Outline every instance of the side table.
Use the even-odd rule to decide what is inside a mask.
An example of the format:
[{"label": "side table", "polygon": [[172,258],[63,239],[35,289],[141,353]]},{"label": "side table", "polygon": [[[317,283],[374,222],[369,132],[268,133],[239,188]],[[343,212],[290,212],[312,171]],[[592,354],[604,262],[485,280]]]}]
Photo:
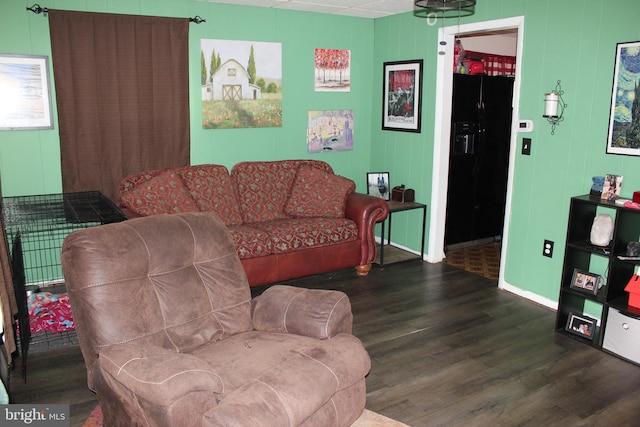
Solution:
[{"label": "side table", "polygon": [[395,213],[419,209],[422,209],[422,225],[421,244],[420,259],[424,259],[424,245],[426,225],[426,213],[427,205],[425,204],[414,202],[405,202],[387,201],[389,209],[387,218],[381,222],[381,233],[380,256],[380,261],[379,263],[380,267],[384,267],[385,228],[385,223],[387,219],[389,223],[387,233],[387,245],[391,245],[391,236],[392,214]]}]

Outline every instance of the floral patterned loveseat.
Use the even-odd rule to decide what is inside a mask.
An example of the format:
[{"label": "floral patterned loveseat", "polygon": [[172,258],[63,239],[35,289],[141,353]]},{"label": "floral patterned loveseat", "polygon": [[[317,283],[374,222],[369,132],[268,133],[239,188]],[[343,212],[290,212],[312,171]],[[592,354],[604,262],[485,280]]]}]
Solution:
[{"label": "floral patterned loveseat", "polygon": [[119,191],[120,205],[127,217],[195,211],[215,213],[223,220],[232,234],[237,251],[251,286],[255,286],[352,267],[361,275],[367,275],[375,256],[374,224],[387,217],[388,205],[380,198],[354,192],[355,182],[334,174],[330,165],[325,162],[313,160],[283,160],[267,162],[242,162],[235,165],[230,173],[225,166],[209,164],[147,171],[126,177],[121,183]]}]

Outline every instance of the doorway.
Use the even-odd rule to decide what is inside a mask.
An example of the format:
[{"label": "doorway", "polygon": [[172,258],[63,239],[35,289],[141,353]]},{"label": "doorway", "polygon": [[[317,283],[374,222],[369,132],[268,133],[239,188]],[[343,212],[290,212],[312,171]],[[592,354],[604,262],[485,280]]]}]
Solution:
[{"label": "doorway", "polygon": [[[524,28],[524,16],[439,28],[439,42],[445,42],[444,54],[438,55],[437,64],[436,110],[434,132],[434,157],[432,183],[431,212],[427,261],[432,262],[440,262],[444,259],[446,211],[448,188],[450,148],[453,81],[452,65],[454,60],[454,44],[457,37],[495,32],[513,31],[516,35],[516,64],[522,64],[522,39]],[[520,82],[520,67],[516,67],[514,75],[510,139],[507,186],[504,210],[504,224],[501,240],[500,261],[498,287],[504,287],[504,268],[508,238],[508,221],[510,210],[517,131],[518,113]]]},{"label": "doorway", "polygon": [[454,52],[453,87],[447,199],[445,229],[445,262],[498,282],[499,258],[504,224],[511,132],[514,74],[516,65],[517,30],[508,30],[475,33],[456,37]]}]

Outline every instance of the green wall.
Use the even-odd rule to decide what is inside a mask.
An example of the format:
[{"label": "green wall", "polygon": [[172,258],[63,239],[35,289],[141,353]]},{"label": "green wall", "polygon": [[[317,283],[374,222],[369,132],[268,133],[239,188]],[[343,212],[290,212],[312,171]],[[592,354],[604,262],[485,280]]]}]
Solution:
[{"label": "green wall", "polygon": [[[515,0],[479,0],[473,16],[460,19],[461,24],[520,16],[525,16],[521,71],[520,117],[535,120],[535,132],[519,135],[517,142],[519,151],[522,137],[532,137],[532,152],[530,156],[516,155],[511,216],[508,220],[508,239],[505,278],[507,284],[521,294],[544,303],[557,302],[570,196],[589,193],[592,176],[613,173],[625,176],[621,196],[630,198],[634,190],[640,190],[640,157],[606,155],[606,146],[616,43],[640,40],[640,3],[636,0],[613,0],[606,2],[594,2],[590,0],[545,1]],[[431,26],[410,13],[376,20],[374,66],[379,69],[384,61],[424,58],[423,125],[421,134],[381,131],[377,125],[382,100],[374,98],[371,168],[389,170],[393,185],[403,182],[415,188],[417,198],[428,203],[431,197],[434,123],[438,29],[443,23]],[[551,136],[550,127],[543,118],[543,95],[554,88],[557,80],[561,80],[567,107],[565,119]],[[398,216],[394,221],[394,240],[415,249],[419,247],[415,230],[415,219]],[[555,241],[555,253],[552,259],[541,256],[544,238]],[[375,73],[374,88],[380,87],[382,76]],[[445,22],[444,26],[457,25],[457,19]]]},{"label": "green wall", "polygon": [[[373,39],[374,20],[368,19],[209,3],[190,0],[47,0],[39,4],[51,9],[182,17],[202,16],[207,23],[190,25],[190,50],[191,160],[193,164],[206,163],[222,164],[230,167],[243,160],[271,160],[289,158],[310,158],[324,160],[331,164],[335,171],[356,181],[359,191],[366,191],[365,177],[369,167],[371,131]],[[283,70],[283,127],[277,128],[226,130],[203,130],[201,125],[200,42],[201,38],[282,42]],[[60,155],[57,119],[55,129],[42,131],[0,131],[0,171],[4,196],[57,193],[61,191]],[[51,55],[47,17],[26,11],[33,1],[13,1],[0,3],[0,53],[17,54]],[[354,111],[354,151],[308,154],[306,145],[307,110],[350,109]],[[351,49],[351,90],[347,93],[314,92],[314,48]],[[55,88],[52,89],[55,103]]]},{"label": "green wall", "polygon": [[[87,11],[185,17],[199,15],[207,20],[206,24],[190,26],[191,119],[192,163],[218,163],[230,166],[242,160],[296,158],[316,158],[328,161],[338,173],[355,180],[359,191],[365,191],[364,176],[367,171],[389,171],[393,185],[404,183],[415,189],[418,200],[430,203],[436,80],[437,32],[440,23],[432,27],[409,13],[375,20],[329,15],[225,5],[188,0],[50,0],[40,5],[52,8]],[[624,175],[623,196],[630,197],[633,190],[640,190],[640,157],[606,155],[605,149],[616,42],[640,40],[640,4],[635,0],[611,0],[605,3],[588,0],[551,1],[509,0],[479,0],[475,15],[460,20],[461,24],[518,16],[525,16],[520,116],[536,120],[535,132],[525,135],[533,140],[531,157],[516,155],[505,277],[506,283],[535,300],[557,301],[569,197],[589,192],[591,176],[612,173]],[[275,129],[209,130],[200,129],[200,38],[232,39],[283,42],[283,127]],[[5,196],[60,192],[61,186],[57,116],[54,131],[0,131],[0,173]],[[381,131],[382,62],[424,58],[423,118],[422,133]],[[0,53],[50,55],[47,18],[24,10],[34,2],[14,0],[0,4]],[[307,154],[305,142],[307,110],[352,109],[355,115],[355,150],[348,152]],[[313,49],[317,47],[351,49],[351,93],[316,93],[313,89]],[[563,122],[551,137],[550,128],[542,119],[543,94],[553,89],[557,80],[561,80],[568,106]],[[419,251],[418,217],[411,213],[394,217],[394,242]],[[556,241],[556,252],[552,259],[541,257],[543,239]]]}]

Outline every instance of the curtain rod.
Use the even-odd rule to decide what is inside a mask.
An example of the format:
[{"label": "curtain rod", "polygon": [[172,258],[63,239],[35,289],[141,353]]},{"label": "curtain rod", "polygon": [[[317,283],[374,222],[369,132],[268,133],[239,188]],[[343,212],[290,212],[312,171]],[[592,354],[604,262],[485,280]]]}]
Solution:
[{"label": "curtain rod", "polygon": [[[32,5],[34,6],[28,7],[25,9],[39,15],[41,12],[46,17],[49,10],[46,7],[44,8],[37,4]],[[195,17],[191,18],[189,18],[189,22],[192,22],[198,24],[206,22],[206,20],[197,15]]]}]

